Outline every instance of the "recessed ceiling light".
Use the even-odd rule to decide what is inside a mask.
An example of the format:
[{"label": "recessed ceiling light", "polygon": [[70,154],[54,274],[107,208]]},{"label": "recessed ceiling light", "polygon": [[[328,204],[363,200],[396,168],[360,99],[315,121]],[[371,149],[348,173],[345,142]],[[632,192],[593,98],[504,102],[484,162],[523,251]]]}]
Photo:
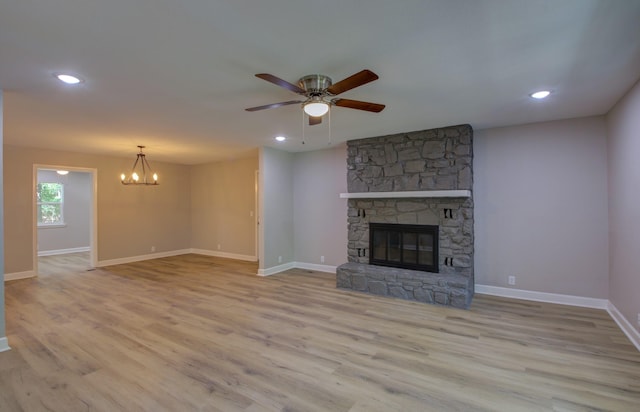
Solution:
[{"label": "recessed ceiling light", "polygon": [[529,95],[533,98],[538,99],[543,99],[549,96],[551,92],[546,90],[541,90],[543,91],[538,91]]},{"label": "recessed ceiling light", "polygon": [[279,141],[277,142],[282,142],[286,140],[286,137],[282,136],[278,136],[274,138],[276,139],[275,140]]},{"label": "recessed ceiling light", "polygon": [[55,77],[61,81],[67,84],[77,84],[81,82],[81,79],[77,77],[67,74],[56,74]]}]

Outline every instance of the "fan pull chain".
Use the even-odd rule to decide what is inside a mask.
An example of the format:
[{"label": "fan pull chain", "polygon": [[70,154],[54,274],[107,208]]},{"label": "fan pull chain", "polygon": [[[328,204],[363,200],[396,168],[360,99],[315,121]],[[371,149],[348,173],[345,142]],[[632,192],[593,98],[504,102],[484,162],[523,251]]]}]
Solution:
[{"label": "fan pull chain", "polygon": [[329,135],[329,139],[328,146],[331,146],[332,142],[332,138],[331,129],[332,131],[331,124],[331,111],[332,113],[331,107],[329,107],[328,114],[328,119]]},{"label": "fan pull chain", "polygon": [[301,121],[302,131],[302,143],[304,146],[305,142],[305,114],[303,109],[301,112],[302,119],[301,117],[302,123]]}]

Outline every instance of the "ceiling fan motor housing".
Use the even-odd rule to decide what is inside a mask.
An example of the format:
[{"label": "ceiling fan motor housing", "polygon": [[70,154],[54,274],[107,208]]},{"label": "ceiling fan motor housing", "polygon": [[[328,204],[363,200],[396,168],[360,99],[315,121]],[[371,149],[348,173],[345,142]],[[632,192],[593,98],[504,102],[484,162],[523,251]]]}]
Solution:
[{"label": "ceiling fan motor housing", "polygon": [[326,89],[332,85],[332,81],[330,77],[324,75],[318,74],[308,75],[303,77],[298,81],[298,85],[307,92],[307,96],[321,96],[326,94]]}]

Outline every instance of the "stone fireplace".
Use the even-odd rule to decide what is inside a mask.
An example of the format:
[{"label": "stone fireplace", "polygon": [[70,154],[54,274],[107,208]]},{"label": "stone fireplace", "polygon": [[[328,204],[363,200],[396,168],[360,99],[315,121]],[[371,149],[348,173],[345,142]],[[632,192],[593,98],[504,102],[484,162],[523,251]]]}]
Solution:
[{"label": "stone fireplace", "polygon": [[[348,141],[348,192],[340,196],[348,198],[348,262],[337,269],[337,287],[376,294],[464,308],[469,306],[474,293],[473,260],[472,138],[473,130],[468,124],[437,129]],[[371,224],[396,229],[405,224],[407,228],[436,227],[437,241],[432,244],[437,261],[429,267],[421,266],[417,256],[421,254],[424,261],[428,256],[428,243],[413,242],[414,238],[410,229],[407,235],[391,232],[380,236],[379,243],[385,242],[385,259],[391,254],[391,260],[398,260],[400,254],[408,256],[409,264],[391,266],[388,261],[381,264],[379,260],[383,249],[372,250]],[[399,236],[406,236],[407,243],[403,242]]]}]

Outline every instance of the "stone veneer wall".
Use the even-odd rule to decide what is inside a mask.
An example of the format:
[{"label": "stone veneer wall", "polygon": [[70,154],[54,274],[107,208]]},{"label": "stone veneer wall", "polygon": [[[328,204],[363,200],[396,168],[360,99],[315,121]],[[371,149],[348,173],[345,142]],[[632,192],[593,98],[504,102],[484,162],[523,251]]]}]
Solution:
[{"label": "stone veneer wall", "polygon": [[[338,286],[379,294],[462,307],[469,306],[473,292],[473,198],[392,198],[386,199],[349,199],[348,263],[338,274]],[[438,190],[471,190],[473,182],[472,148],[473,130],[468,124],[450,127],[349,141],[347,162],[348,192],[382,192]],[[365,267],[369,261],[369,222],[439,225],[439,274],[388,268],[382,270],[392,271],[395,275],[385,280],[379,269],[369,270]],[[352,283],[351,278],[354,274],[365,278]],[[376,274],[367,281],[366,271]],[[378,282],[385,282],[384,287]]]}]

